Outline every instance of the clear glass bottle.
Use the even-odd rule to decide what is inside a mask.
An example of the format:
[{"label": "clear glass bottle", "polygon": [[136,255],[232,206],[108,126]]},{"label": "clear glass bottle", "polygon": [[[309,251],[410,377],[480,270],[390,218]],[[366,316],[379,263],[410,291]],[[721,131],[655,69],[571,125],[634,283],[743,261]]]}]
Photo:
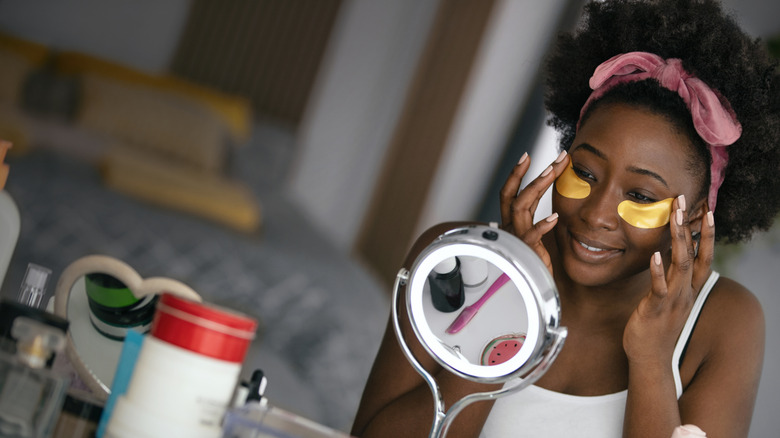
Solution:
[{"label": "clear glass bottle", "polygon": [[46,289],[48,279],[51,273],[50,269],[29,262],[20,290],[18,300],[22,304],[35,308],[41,308]]},{"label": "clear glass bottle", "polygon": [[67,388],[67,380],[47,369],[46,364],[52,354],[59,351],[64,347],[65,339],[61,330],[32,319],[20,316],[13,321],[12,334],[17,341],[15,356],[0,351],[0,436],[11,438],[47,438],[51,436],[60,412]]}]

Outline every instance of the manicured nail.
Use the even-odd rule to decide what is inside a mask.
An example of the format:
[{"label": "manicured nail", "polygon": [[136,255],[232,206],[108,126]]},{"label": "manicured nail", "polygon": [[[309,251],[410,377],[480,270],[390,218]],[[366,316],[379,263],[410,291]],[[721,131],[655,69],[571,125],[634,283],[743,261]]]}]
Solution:
[{"label": "manicured nail", "polygon": [[686,203],[684,194],[682,194],[678,196],[678,204],[680,209],[684,211],[686,210]]},{"label": "manicured nail", "polygon": [[661,264],[661,256],[660,252],[655,252],[653,255],[653,262],[658,266],[662,265]]},{"label": "manicured nail", "polygon": [[681,209],[677,209],[676,212],[676,221],[678,225],[683,225],[683,210]]},{"label": "manicured nail", "polygon": [[541,177],[544,177],[548,175],[553,169],[553,167],[552,166],[548,166],[541,175]]},{"label": "manicured nail", "polygon": [[706,214],[707,220],[707,222],[710,227],[714,227],[714,216],[712,211],[708,211],[707,216]]},{"label": "manicured nail", "polygon": [[518,162],[517,165],[519,165],[523,163],[528,158],[528,154],[526,151],[521,157]]},{"label": "manicured nail", "polygon": [[557,220],[558,216],[558,213],[553,213],[545,219],[547,223]]},{"label": "manicured nail", "polygon": [[556,157],[555,163],[559,163],[564,159],[567,154],[567,153],[564,149],[563,152],[562,150],[557,158]]}]

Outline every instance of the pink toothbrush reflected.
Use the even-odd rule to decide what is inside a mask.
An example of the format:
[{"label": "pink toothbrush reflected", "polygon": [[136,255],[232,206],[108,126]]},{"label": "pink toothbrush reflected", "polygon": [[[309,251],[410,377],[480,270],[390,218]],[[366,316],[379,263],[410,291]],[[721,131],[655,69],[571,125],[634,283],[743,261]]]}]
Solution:
[{"label": "pink toothbrush reflected", "polygon": [[464,308],[449,327],[446,329],[446,333],[451,334],[456,334],[466,326],[490,297],[504,285],[509,279],[508,274],[502,273],[481,297],[474,303]]}]

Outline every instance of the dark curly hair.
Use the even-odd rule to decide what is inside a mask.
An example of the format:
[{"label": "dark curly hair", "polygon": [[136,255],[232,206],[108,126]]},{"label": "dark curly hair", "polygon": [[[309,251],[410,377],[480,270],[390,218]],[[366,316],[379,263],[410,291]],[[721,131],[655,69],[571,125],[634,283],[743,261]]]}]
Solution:
[{"label": "dark curly hair", "polygon": [[[730,103],[743,129],[740,139],[728,148],[729,160],[723,184],[719,191],[715,216],[717,241],[733,242],[748,240],[754,231],[769,229],[780,208],[780,78],[776,61],[771,58],[761,41],[750,37],[742,31],[734,19],[714,0],[609,0],[602,2],[592,1],[586,5],[583,18],[575,32],[561,35],[547,61],[547,88],[544,102],[551,115],[548,123],[561,133],[561,148],[568,149],[573,141],[580,111],[591,92],[588,81],[596,67],[614,55],[634,51],[650,52],[665,58],[681,58],[684,68],[721,93]],[[701,169],[706,178],[702,186],[706,192],[710,157],[702,140],[696,134],[681,98],[673,92],[666,93],[655,80],[613,88],[588,111],[608,101],[639,105],[669,118],[690,137],[701,159],[695,169]]]}]

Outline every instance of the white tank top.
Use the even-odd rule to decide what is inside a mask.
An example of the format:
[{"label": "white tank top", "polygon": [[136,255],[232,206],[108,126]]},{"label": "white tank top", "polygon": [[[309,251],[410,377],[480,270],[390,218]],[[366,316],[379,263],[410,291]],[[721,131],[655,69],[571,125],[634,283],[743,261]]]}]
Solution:
[{"label": "white tank top", "polygon": [[[622,432],[627,390],[611,394],[596,396],[574,396],[556,392],[532,385],[514,394],[497,400],[494,405],[479,437],[486,438],[506,437],[585,438],[596,437],[603,438],[622,437]],[[718,278],[719,274],[713,271],[695,300],[694,305],[677,342],[673,357],[673,372],[678,399],[683,392],[679,374],[679,363],[704,303]]]}]

